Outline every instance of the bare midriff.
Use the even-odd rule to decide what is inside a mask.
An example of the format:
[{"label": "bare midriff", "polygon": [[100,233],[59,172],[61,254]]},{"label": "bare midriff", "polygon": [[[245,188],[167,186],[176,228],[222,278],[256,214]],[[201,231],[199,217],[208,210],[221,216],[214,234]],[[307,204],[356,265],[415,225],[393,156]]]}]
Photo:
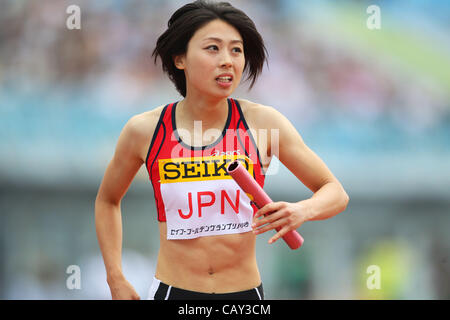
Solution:
[{"label": "bare midriff", "polygon": [[166,222],[159,222],[160,234],[160,246],[155,276],[159,280],[171,286],[187,290],[209,293],[226,293],[246,290],[257,287],[261,282],[260,274],[257,265],[255,250],[255,236],[252,231],[244,233],[201,237],[193,239],[175,240],[167,240],[166,231]]}]

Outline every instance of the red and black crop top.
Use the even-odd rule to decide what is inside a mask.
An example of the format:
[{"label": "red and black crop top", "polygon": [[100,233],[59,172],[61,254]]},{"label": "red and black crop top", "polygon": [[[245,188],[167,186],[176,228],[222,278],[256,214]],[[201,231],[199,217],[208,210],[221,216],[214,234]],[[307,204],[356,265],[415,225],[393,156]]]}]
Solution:
[{"label": "red and black crop top", "polygon": [[257,208],[227,172],[226,167],[230,161],[237,159],[243,162],[249,172],[263,188],[265,178],[258,149],[253,136],[248,126],[238,101],[228,97],[228,116],[221,135],[215,142],[205,146],[191,146],[182,141],[177,132],[175,117],[177,102],[166,105],[162,111],[149,147],[146,160],[146,166],[154,192],[158,221],[167,223],[167,239],[186,239],[214,235],[246,232],[251,231],[251,221]]}]

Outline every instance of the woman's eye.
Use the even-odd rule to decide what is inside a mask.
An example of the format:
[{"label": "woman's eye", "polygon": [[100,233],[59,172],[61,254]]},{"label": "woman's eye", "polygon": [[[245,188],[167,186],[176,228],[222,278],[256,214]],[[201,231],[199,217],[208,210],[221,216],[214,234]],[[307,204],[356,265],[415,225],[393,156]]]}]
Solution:
[{"label": "woman's eye", "polygon": [[218,50],[218,47],[216,45],[212,45],[210,46],[209,46],[205,49],[209,49],[213,48],[214,50]]},{"label": "woman's eye", "polygon": [[238,53],[242,52],[241,48],[237,47],[236,47],[232,50],[235,50],[235,52],[240,52]]}]

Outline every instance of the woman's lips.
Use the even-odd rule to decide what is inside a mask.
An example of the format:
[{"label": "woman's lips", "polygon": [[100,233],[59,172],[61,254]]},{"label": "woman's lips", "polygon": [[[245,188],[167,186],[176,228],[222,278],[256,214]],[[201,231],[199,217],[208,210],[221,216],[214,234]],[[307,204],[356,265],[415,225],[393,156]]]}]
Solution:
[{"label": "woman's lips", "polygon": [[232,84],[233,80],[232,79],[230,80],[226,80],[222,78],[223,79],[219,78],[216,78],[216,82],[218,83],[220,87],[225,88],[229,88]]}]

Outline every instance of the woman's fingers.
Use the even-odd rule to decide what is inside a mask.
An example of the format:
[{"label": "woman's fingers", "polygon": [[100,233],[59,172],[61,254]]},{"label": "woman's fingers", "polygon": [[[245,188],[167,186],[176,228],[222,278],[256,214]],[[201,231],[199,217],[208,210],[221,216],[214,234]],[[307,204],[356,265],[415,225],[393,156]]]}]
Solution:
[{"label": "woman's fingers", "polygon": [[255,221],[252,225],[255,234],[260,234],[265,232],[276,228],[281,227],[284,225],[285,221],[283,221],[285,214],[283,211],[278,211],[268,215],[265,217]]}]

